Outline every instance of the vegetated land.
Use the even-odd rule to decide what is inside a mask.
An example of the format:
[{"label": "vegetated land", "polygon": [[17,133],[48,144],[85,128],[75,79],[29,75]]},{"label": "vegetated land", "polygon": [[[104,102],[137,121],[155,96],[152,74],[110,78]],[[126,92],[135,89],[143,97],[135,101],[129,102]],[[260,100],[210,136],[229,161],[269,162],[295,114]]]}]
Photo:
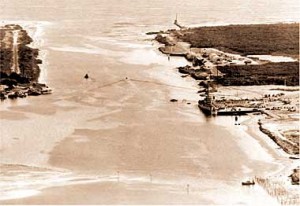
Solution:
[{"label": "vegetated land", "polygon": [[[40,73],[40,69],[38,65],[43,62],[38,58],[39,50],[28,46],[32,41],[32,39],[27,33],[21,26],[12,24],[13,25],[6,25],[0,28],[0,82],[3,84],[9,84],[9,85],[13,84],[22,83],[37,82]],[[12,70],[13,66],[14,57],[13,56],[13,34],[14,30],[18,32],[18,37],[17,41],[18,43],[17,47],[18,47],[17,53],[18,59],[18,65],[21,73],[16,73]]]},{"label": "vegetated land", "polygon": [[[6,31],[7,32],[5,28],[0,28],[0,69],[1,73],[6,73],[6,70],[10,70],[11,66],[12,68],[13,60],[13,52],[11,46],[12,45],[7,45],[7,44],[4,39],[6,35]],[[12,41],[12,39],[9,40]]]},{"label": "vegetated land", "polygon": [[259,65],[239,65],[221,66],[217,66],[218,70],[227,75],[225,76],[227,77],[219,79],[219,83],[226,85],[234,85],[238,86],[245,85],[268,85],[272,84],[277,85],[281,85],[294,86],[299,85],[299,62],[282,62],[280,63],[270,63]]},{"label": "vegetated land", "polygon": [[299,58],[299,23],[294,23],[292,24],[270,24],[248,25],[238,25],[220,26],[206,27],[192,28],[178,32],[176,37],[181,40],[190,43],[192,47],[203,48],[215,48],[227,52],[238,53],[244,55],[262,55],[273,54],[296,57]]},{"label": "vegetated land", "polygon": [[51,89],[47,85],[38,83],[38,79],[40,72],[39,64],[41,64],[43,60],[38,59],[39,50],[35,48],[31,48],[30,44],[33,40],[28,34],[21,26],[14,24],[11,24],[0,27],[0,100],[5,100],[3,99],[9,98],[13,99],[18,97],[22,98],[28,95],[37,96],[43,94],[51,94]]},{"label": "vegetated land", "polygon": [[[177,31],[172,31],[172,35],[176,36],[178,40],[190,43],[191,47],[202,48],[214,48],[231,53],[237,53],[243,55],[277,55],[288,56],[299,59],[299,23],[293,23],[291,24],[268,24],[246,25],[240,25],[218,26],[193,28]],[[258,65],[234,65],[218,66],[217,69],[226,75],[222,78],[218,78],[218,82],[224,85],[265,85],[270,84],[294,86],[299,84],[299,62],[281,62],[277,63],[265,63]]]}]

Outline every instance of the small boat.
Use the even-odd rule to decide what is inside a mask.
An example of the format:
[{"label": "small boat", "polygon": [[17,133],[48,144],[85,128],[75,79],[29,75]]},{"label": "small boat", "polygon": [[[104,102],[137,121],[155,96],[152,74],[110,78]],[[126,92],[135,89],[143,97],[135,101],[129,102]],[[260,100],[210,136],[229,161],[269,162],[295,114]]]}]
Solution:
[{"label": "small boat", "polygon": [[255,185],[255,184],[254,180],[251,181],[250,180],[242,182],[242,185],[245,186]]}]

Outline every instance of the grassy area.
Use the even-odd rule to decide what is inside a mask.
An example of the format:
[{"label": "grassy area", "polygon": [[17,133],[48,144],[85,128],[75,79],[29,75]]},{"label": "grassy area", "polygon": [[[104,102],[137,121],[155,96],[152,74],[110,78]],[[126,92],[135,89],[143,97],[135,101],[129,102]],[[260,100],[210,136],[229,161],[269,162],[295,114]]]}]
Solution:
[{"label": "grassy area", "polygon": [[250,55],[277,54],[289,56],[299,56],[299,23],[294,23],[292,24],[281,24],[259,25],[239,25],[221,26],[207,27],[193,28],[185,30],[181,30],[177,35],[180,40],[191,43],[192,47],[203,48],[216,48],[228,52],[239,53],[245,55]]},{"label": "grassy area", "polygon": [[299,85],[299,62],[283,62],[279,63],[270,63],[259,65],[241,65],[219,66],[218,70],[225,74],[225,78],[219,80],[219,83],[222,83],[224,85],[268,85],[272,84],[277,85],[281,85],[294,86]]}]

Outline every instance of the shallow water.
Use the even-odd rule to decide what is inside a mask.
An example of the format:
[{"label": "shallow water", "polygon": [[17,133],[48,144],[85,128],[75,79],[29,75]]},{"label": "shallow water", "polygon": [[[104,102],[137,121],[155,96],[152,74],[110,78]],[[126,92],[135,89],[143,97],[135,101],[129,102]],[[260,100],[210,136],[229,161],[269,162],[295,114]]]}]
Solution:
[{"label": "shallow water", "polygon": [[293,62],[297,61],[297,60],[290,57],[281,56],[265,55],[248,55],[248,57],[252,58],[256,58],[260,60],[263,60],[273,62]]},{"label": "shallow water", "polygon": [[[259,191],[240,188],[241,179],[266,172],[277,167],[276,161],[266,150],[238,129],[230,129],[212,119],[205,118],[196,107],[198,98],[196,82],[188,78],[184,79],[172,68],[186,64],[185,60],[178,58],[168,59],[157,51],[158,45],[145,32],[175,28],[172,24],[176,13],[183,25],[199,25],[299,21],[298,14],[299,6],[297,1],[289,1],[283,5],[280,0],[268,1],[239,1],[235,0],[211,1],[179,1],[173,2],[165,0],[145,1],[132,0],[112,1],[69,1],[42,1],[34,0],[25,3],[17,0],[1,1],[0,17],[4,22],[16,22],[28,29],[35,42],[32,46],[40,48],[43,63],[40,81],[48,84],[55,90],[52,95],[1,103],[1,114],[0,128],[1,134],[0,163],[11,165],[7,168],[1,164],[0,189],[2,199],[12,199],[35,195],[43,196],[46,203],[50,202],[49,194],[44,189],[58,186],[64,188],[67,195],[70,190],[67,186],[71,184],[87,184],[91,182],[102,185],[97,176],[114,177],[119,172],[120,181],[128,186],[119,193],[142,190],[145,185],[131,185],[130,181],[135,180],[140,184],[148,183],[150,174],[156,184],[146,188],[161,192],[166,198],[155,203],[168,203],[174,191],[180,203],[189,203],[188,199],[183,198],[186,192],[183,185],[193,182],[196,193],[192,203],[252,204]],[[95,194],[90,190],[90,199],[94,203],[110,203],[114,201],[101,199],[101,194]],[[152,202],[145,197],[153,193],[144,193],[145,201],[137,200],[129,195],[126,202],[145,204]],[[60,203],[78,204],[79,199],[70,202],[61,192]],[[82,78],[87,72],[92,77],[87,82]],[[172,98],[177,98],[180,102],[173,104],[168,101]],[[229,124],[234,121],[229,118],[224,121]],[[252,150],[258,151],[256,155],[250,154]],[[253,147],[246,147],[249,141]],[[22,177],[28,181],[22,183]],[[231,198],[223,198],[228,194]],[[36,205],[43,201],[37,200]],[[72,196],[77,192],[71,191]]]}]

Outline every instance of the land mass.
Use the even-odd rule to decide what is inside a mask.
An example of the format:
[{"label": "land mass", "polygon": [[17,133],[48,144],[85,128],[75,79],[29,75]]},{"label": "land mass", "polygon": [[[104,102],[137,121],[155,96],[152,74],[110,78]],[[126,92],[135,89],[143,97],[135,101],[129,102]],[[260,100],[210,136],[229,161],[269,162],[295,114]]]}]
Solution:
[{"label": "land mass", "polygon": [[39,84],[38,80],[40,73],[40,69],[38,65],[42,63],[42,59],[38,59],[39,51],[37,48],[32,48],[28,45],[33,42],[32,38],[28,35],[27,31],[23,29],[20,25],[11,24],[0,27],[0,92],[0,96],[1,100],[6,99],[7,97],[11,98],[24,97],[28,95],[37,95],[49,93],[50,89],[44,84]]},{"label": "land mass", "polygon": [[[299,84],[299,24],[279,24],[257,25],[238,25],[222,26],[191,28],[179,30],[170,30],[164,33],[160,33],[156,36],[156,40],[166,46],[158,48],[160,51],[171,56],[183,56],[188,60],[192,62],[194,66],[200,66],[200,68],[190,69],[187,73],[196,79],[205,79],[209,76],[217,80],[219,84],[226,85],[270,85],[268,84],[295,86]],[[265,56],[269,56],[271,60],[264,60]]]},{"label": "land mass", "polygon": [[277,55],[299,57],[299,23],[294,23],[292,24],[275,24],[241,25],[218,26],[210,27],[206,27],[192,28],[175,33],[177,38],[185,42],[190,43],[192,47],[203,48],[215,48],[225,52],[236,53],[244,55]]},{"label": "land mass", "polygon": [[[235,109],[239,107],[255,109],[260,112],[252,115],[258,125],[258,129],[277,144],[291,160],[299,159],[299,89],[299,23],[291,24],[237,25],[177,29],[158,33],[155,38],[158,42],[164,45],[158,49],[167,56],[182,56],[192,63],[186,66],[177,68],[184,78],[190,76],[199,82],[199,85],[206,87],[199,90],[200,99],[204,97],[207,99],[209,93],[211,98],[219,107]],[[275,194],[278,189],[274,185],[280,178],[271,178],[257,179],[256,182],[266,189],[271,196],[279,197]],[[295,165],[294,170],[288,169],[290,173],[282,172],[279,176],[289,176],[292,184],[299,184],[299,164]],[[297,196],[295,190],[285,186],[285,183],[278,183],[280,190],[285,190],[283,197],[289,201]]]}]

